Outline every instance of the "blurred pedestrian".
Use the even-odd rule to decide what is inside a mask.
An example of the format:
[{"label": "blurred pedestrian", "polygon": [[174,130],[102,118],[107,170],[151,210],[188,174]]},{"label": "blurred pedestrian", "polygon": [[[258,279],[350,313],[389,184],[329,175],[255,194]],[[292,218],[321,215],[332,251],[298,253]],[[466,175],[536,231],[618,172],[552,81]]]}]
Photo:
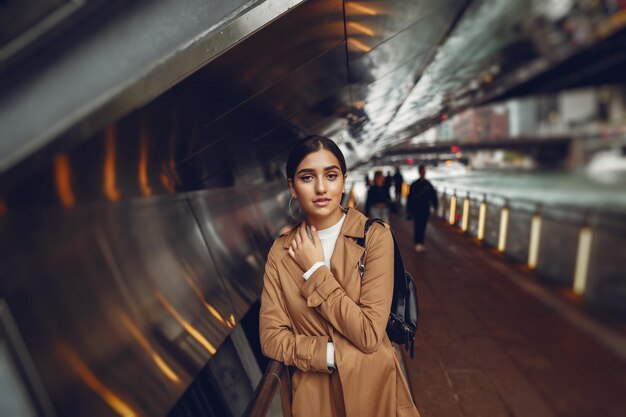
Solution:
[{"label": "blurred pedestrian", "polygon": [[400,171],[399,167],[396,167],[396,171],[393,177],[396,204],[398,209],[400,209],[401,205],[402,188],[404,181],[404,179]]},{"label": "blurred pedestrian", "polygon": [[389,192],[393,183],[393,176],[391,175],[391,171],[388,171],[386,176],[385,177],[384,181],[384,185],[387,189],[388,193]]},{"label": "blurred pedestrian", "polygon": [[387,223],[389,223],[389,209],[391,201],[389,194],[389,189],[385,185],[385,177],[382,171],[376,171],[374,175],[374,181],[368,192],[367,197],[366,205],[369,209],[369,213],[365,214],[369,217],[378,218]]},{"label": "blurred pedestrian", "polygon": [[419,253],[425,251],[425,234],[426,228],[430,214],[431,208],[438,209],[438,201],[436,191],[430,182],[425,178],[426,174],[426,170],[424,165],[420,165],[418,169],[419,173],[419,178],[411,184],[409,194],[407,200],[407,217],[413,219],[414,223],[414,250]]},{"label": "blurred pedestrian", "polygon": [[[387,171],[387,175],[385,176],[384,185],[387,191],[387,194],[390,196],[390,191],[393,184],[393,176],[391,175],[391,171]],[[389,197],[388,207],[390,211],[390,212],[395,214],[397,212],[397,208],[394,200],[393,200]]]}]

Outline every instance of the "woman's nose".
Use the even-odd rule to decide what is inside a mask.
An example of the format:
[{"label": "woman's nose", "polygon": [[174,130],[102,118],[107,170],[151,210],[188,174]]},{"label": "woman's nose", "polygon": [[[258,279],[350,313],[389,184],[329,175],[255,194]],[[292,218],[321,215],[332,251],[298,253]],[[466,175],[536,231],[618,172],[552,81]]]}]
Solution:
[{"label": "woman's nose", "polygon": [[325,192],[325,189],[326,187],[323,180],[321,180],[317,182],[316,192],[321,193]]}]

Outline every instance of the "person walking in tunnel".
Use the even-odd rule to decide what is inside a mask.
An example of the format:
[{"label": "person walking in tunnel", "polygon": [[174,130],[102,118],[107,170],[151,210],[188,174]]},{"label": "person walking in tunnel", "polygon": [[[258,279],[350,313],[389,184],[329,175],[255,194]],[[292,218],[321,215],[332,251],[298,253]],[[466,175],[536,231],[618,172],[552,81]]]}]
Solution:
[{"label": "person walking in tunnel", "polygon": [[436,210],[438,207],[438,201],[436,191],[430,182],[425,178],[426,174],[426,169],[424,165],[419,165],[418,170],[419,174],[419,178],[411,184],[407,201],[407,216],[410,220],[412,217],[414,224],[414,250],[419,253],[426,250],[425,243],[425,236],[426,228],[432,207]]},{"label": "person walking in tunnel", "polygon": [[402,209],[401,208],[401,204],[402,188],[404,181],[404,179],[400,171],[399,167],[394,168],[396,169],[395,173],[393,177],[395,196],[395,202],[398,210]]},{"label": "person walking in tunnel", "polygon": [[392,176],[390,171],[387,171],[387,173],[384,180],[384,185],[388,192],[389,192],[393,183],[393,176]]},{"label": "person walking in tunnel", "polygon": [[292,199],[297,201],[305,220],[276,239],[268,254],[265,270],[260,313],[260,339],[263,355],[295,368],[292,378],[292,409],[294,417],[419,417],[394,348],[385,332],[392,300],[394,253],[393,239],[388,226],[374,223],[368,232],[366,243],[365,270],[362,279],[357,266],[364,250],[355,241],[363,236],[366,217],[354,209],[345,209],[340,204],[347,173],[344,156],[332,140],[319,136],[311,136],[296,144],[287,161],[286,171]]},{"label": "person walking in tunnel", "polygon": [[383,220],[385,223],[389,223],[389,208],[391,201],[389,194],[389,189],[385,183],[385,177],[382,171],[375,171],[374,178],[372,186],[368,189],[366,204],[366,215]]}]

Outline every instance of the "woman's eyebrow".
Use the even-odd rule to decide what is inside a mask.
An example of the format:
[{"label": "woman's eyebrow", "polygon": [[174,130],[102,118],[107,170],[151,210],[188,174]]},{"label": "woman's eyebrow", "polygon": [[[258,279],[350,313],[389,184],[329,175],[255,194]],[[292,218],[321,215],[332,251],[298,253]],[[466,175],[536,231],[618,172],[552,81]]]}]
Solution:
[{"label": "woman's eyebrow", "polygon": [[298,175],[302,173],[306,173],[313,172],[314,174],[315,170],[314,169],[308,168],[304,168],[300,170],[299,170],[296,175]]},{"label": "woman's eyebrow", "polygon": [[[315,171],[314,169],[310,168],[304,168],[300,170],[299,170],[296,175],[298,175],[302,173],[314,173]],[[325,167],[324,170],[325,171],[331,170],[334,169],[339,169],[339,167],[335,165],[330,165],[332,166]]]}]

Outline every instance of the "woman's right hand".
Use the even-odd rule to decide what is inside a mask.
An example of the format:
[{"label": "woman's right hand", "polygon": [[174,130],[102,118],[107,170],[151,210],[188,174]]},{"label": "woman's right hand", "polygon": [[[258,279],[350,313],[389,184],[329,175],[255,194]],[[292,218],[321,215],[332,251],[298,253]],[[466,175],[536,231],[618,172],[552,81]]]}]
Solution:
[{"label": "woman's right hand", "polygon": [[288,250],[289,254],[303,271],[307,271],[318,261],[324,261],[324,256],[321,242],[314,226],[310,227],[312,239],[308,237],[306,229],[306,223],[302,222],[298,228]]}]

